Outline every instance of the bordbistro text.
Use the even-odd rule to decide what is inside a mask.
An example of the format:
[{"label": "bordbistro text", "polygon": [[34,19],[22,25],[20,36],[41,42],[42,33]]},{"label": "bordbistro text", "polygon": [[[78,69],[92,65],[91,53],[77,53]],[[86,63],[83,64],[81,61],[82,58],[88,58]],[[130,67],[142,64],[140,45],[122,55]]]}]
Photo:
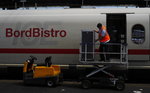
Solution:
[{"label": "bordbistro text", "polygon": [[46,30],[43,28],[30,28],[26,30],[14,30],[11,28],[6,28],[6,37],[66,37],[67,33],[65,30],[56,30],[52,28],[53,29]]}]

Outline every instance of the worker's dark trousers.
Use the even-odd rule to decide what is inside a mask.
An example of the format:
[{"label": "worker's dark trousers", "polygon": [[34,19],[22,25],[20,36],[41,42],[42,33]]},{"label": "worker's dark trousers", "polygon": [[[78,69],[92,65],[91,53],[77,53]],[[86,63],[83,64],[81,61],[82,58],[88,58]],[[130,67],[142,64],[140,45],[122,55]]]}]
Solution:
[{"label": "worker's dark trousers", "polygon": [[103,54],[100,54],[100,56],[101,61],[108,61],[109,59],[109,54],[105,54],[107,52],[109,52],[109,47],[108,49],[109,45],[105,44],[100,44],[99,48],[99,52],[101,53],[105,53]]}]

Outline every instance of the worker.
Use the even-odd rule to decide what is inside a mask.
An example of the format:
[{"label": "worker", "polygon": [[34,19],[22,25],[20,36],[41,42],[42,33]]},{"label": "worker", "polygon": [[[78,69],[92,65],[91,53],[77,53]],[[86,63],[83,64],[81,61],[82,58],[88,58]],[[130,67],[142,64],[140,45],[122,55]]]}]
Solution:
[{"label": "worker", "polygon": [[109,45],[107,44],[110,40],[110,37],[107,31],[106,26],[105,26],[100,23],[99,24],[98,22],[97,27],[99,30],[98,31],[94,30],[94,31],[98,33],[98,39],[95,40],[95,42],[99,41],[100,42],[99,51],[100,52],[103,54],[100,54],[100,60],[98,61],[106,61],[104,62],[109,61],[109,56],[108,51],[109,53],[108,48]]}]

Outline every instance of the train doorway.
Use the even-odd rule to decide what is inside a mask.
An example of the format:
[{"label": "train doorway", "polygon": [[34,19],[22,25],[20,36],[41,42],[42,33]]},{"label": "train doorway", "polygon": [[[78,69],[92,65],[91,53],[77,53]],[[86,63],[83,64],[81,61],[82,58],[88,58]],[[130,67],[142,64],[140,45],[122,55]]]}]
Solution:
[{"label": "train doorway", "polygon": [[[127,42],[126,37],[126,14],[109,14],[105,15],[107,16],[106,20],[107,18],[106,23],[107,29],[111,39],[110,42],[110,43],[115,44],[115,43],[126,44],[126,40]],[[120,46],[110,45],[109,48],[109,52],[120,52]],[[111,58],[118,58],[121,56],[119,55],[110,55]]]}]

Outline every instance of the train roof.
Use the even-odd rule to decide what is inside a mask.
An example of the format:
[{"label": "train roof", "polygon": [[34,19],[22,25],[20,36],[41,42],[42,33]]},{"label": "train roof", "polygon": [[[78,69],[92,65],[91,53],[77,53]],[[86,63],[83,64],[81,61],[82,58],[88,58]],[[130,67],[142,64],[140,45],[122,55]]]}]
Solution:
[{"label": "train roof", "polygon": [[24,15],[22,16],[26,15],[30,15],[28,16],[33,15],[31,16],[35,15],[37,16],[40,15],[51,15],[66,14],[106,14],[113,13],[117,13],[121,14],[119,13],[132,14],[150,14],[150,8],[108,8],[92,9],[84,9],[78,8],[80,9],[60,9],[44,10],[1,10],[0,12],[0,16],[4,15],[13,16]]}]

